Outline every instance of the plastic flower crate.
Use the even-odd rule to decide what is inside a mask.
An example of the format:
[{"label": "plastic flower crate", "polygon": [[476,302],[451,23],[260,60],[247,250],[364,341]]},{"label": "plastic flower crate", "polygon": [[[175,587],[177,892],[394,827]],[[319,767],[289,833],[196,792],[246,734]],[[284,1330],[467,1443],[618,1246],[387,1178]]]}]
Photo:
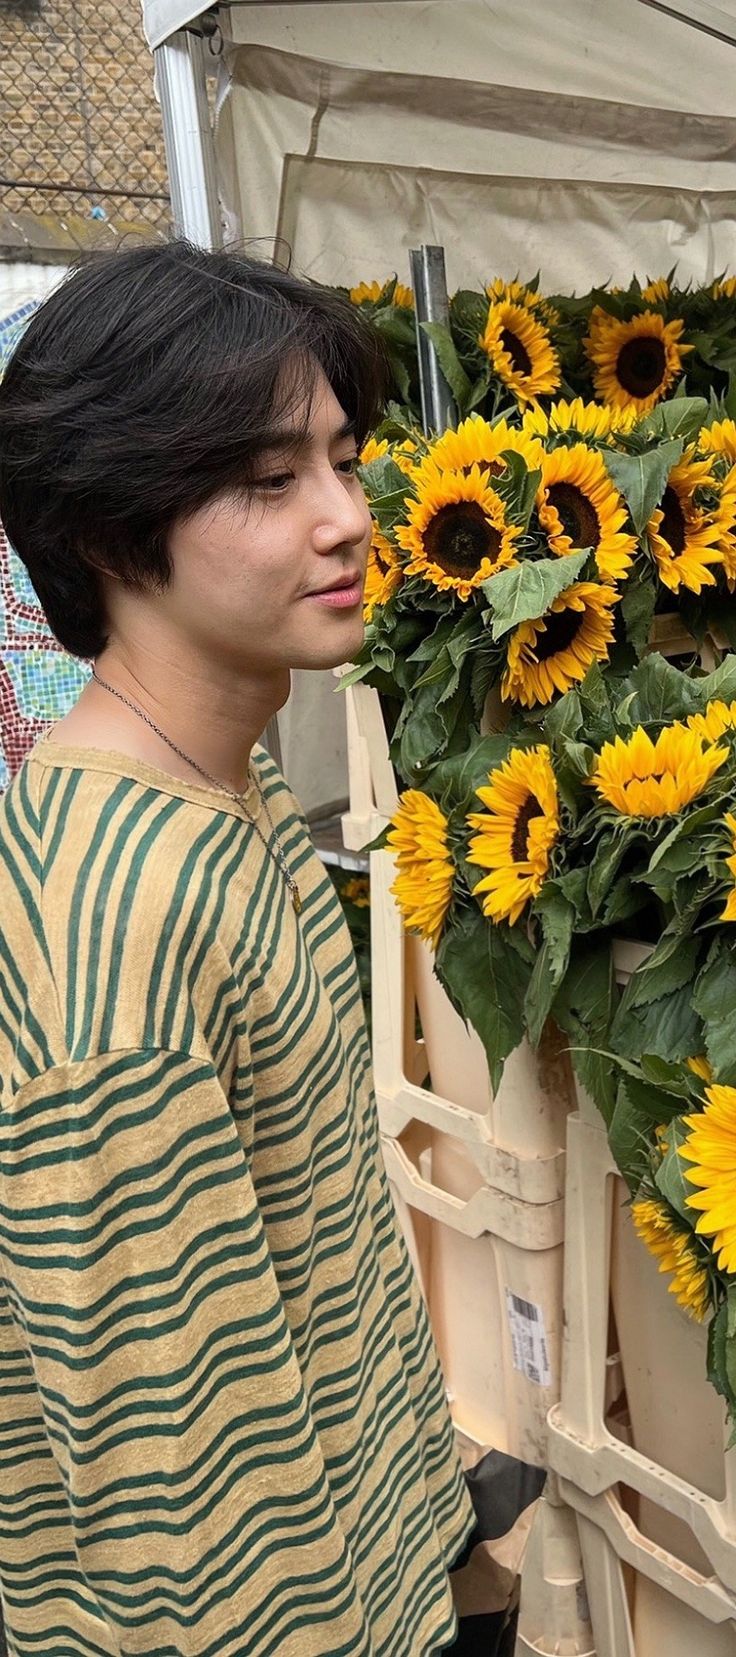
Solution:
[{"label": "plastic flower crate", "polygon": [[484,1182],[462,1142],[414,1120],[397,1138],[382,1137],[384,1160],[398,1212],[427,1305],[456,1430],[480,1455],[494,1447],[533,1465],[546,1465],[546,1413],[559,1394],[562,1333],[563,1201],[530,1203]]},{"label": "plastic flower crate", "polygon": [[[705,1332],[679,1308],[636,1233],[624,1203],[628,1194],[613,1164],[602,1122],[592,1102],[581,1091],[579,1111],[569,1118],[566,1189],[565,1322],[561,1400],[550,1411],[548,1452],[564,1501],[576,1511],[597,1657],[731,1657],[736,1651],[736,1458],[725,1451],[725,1411],[705,1375]],[[610,1408],[612,1362],[619,1368],[628,1413],[618,1425]],[[617,1358],[612,1361],[611,1316],[615,1319]]]}]

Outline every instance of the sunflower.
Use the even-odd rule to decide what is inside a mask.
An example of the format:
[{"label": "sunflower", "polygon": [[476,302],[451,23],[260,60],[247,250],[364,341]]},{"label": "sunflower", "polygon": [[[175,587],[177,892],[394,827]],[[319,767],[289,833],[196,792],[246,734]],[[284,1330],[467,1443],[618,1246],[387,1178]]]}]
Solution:
[{"label": "sunflower", "polygon": [[395,850],[398,872],[392,890],[407,929],[420,935],[436,950],[452,896],[454,867],[447,840],[447,820],[437,804],[420,790],[408,790],[401,797],[387,842]]},{"label": "sunflower", "polygon": [[621,814],[629,817],[654,818],[678,813],[705,789],[716,772],[728,758],[728,748],[705,743],[703,738],[680,722],[675,722],[661,730],[655,743],[640,725],[628,740],[618,737],[603,746],[590,781],[601,798]]},{"label": "sunflower", "polygon": [[474,589],[499,570],[515,564],[514,541],[521,531],[506,521],[504,504],[492,487],[490,473],[474,464],[468,472],[443,470],[426,460],[415,474],[416,499],[408,502],[408,524],[396,526],[396,535],[400,546],[412,556],[405,568],[406,575],[419,575],[440,590],[452,590],[465,602]]},{"label": "sunflower", "polygon": [[540,524],[545,531],[552,551],[563,556],[576,549],[592,548],[601,580],[613,583],[625,577],[637,547],[636,537],[623,529],[627,516],[626,509],[606,470],[602,454],[580,442],[569,448],[559,447],[542,457],[542,475],[536,497]]},{"label": "sunflower", "polygon": [[631,1209],[634,1225],[639,1236],[659,1263],[659,1271],[673,1273],[668,1289],[680,1304],[698,1321],[702,1321],[709,1307],[710,1295],[707,1270],[698,1258],[697,1248],[691,1233],[677,1227],[665,1205],[653,1199],[646,1198],[634,1202]]},{"label": "sunflower", "polygon": [[[357,305],[368,303],[376,305],[384,300],[392,278],[382,284],[376,281],[369,283],[362,283],[350,289],[349,294],[350,300]],[[406,309],[414,309],[414,296],[412,290],[396,281],[393,297],[391,303],[396,306]]]},{"label": "sunflower", "polygon": [[556,326],[560,320],[559,313],[542,295],[516,280],[505,282],[500,276],[486,286],[487,297],[494,304],[504,302],[523,306],[536,313],[550,327]]},{"label": "sunflower", "polygon": [[372,436],[367,439],[363,448],[360,453],[359,459],[361,466],[367,466],[375,460],[383,457],[388,453],[389,447],[388,439],[378,441]]},{"label": "sunflower", "polygon": [[694,1165],[686,1170],[686,1179],[700,1190],[687,1198],[688,1206],[701,1212],[695,1228],[697,1233],[711,1237],[719,1266],[730,1274],[736,1271],[736,1089],[714,1083],[705,1088],[706,1103],[704,1111],[682,1118],[689,1131],[687,1138],[679,1147],[680,1156]]},{"label": "sunflower", "polygon": [[369,437],[360,453],[359,460],[361,466],[366,466],[378,458],[382,458],[390,453],[390,457],[399,468],[408,476],[413,475],[417,451],[417,445],[410,439],[406,439],[392,450],[387,439],[377,441],[374,437]]},{"label": "sunflower", "polygon": [[707,1082],[712,1082],[713,1078],[713,1073],[712,1068],[705,1054],[688,1057],[686,1061],[688,1067],[696,1077]]},{"label": "sunflower", "polygon": [[486,812],[468,815],[468,826],[476,832],[471,840],[467,861],[489,871],[474,888],[474,895],[482,895],[482,913],[496,922],[507,919],[513,926],[529,900],[537,896],[543,885],[549,866],[551,853],[560,833],[559,807],[556,783],[548,747],[542,745],[529,749],[513,749],[504,763],[489,774],[488,785],[476,790]]},{"label": "sunflower", "polygon": [[720,497],[716,515],[720,534],[719,545],[723,560],[723,567],[727,585],[732,593],[736,588],[736,464],[731,467],[720,487]]},{"label": "sunflower", "polygon": [[734,886],[728,896],[725,907],[720,916],[720,920],[731,921],[736,921],[736,816],[730,813],[725,814],[724,823],[729,832],[731,839],[732,855],[726,858],[726,865],[734,879]]},{"label": "sunflower", "polygon": [[613,608],[620,598],[617,590],[611,586],[579,581],[571,585],[556,599],[542,618],[520,624],[510,635],[507,652],[507,664],[501,687],[502,699],[516,701],[529,708],[550,702],[557,692],[564,693],[574,684],[582,681],[593,661],[606,662],[614,635]]},{"label": "sunflower", "polygon": [[342,890],[342,898],[352,902],[356,907],[363,908],[370,907],[370,887],[368,877],[358,875],[346,883]]},{"label": "sunflower", "polygon": [[684,324],[680,319],[666,324],[657,312],[645,311],[624,322],[597,307],[591,315],[589,333],[584,342],[593,370],[595,389],[599,397],[620,407],[633,407],[641,414],[648,413],[669,389],[681,369],[683,354],[693,348],[680,342]]},{"label": "sunflower", "polygon": [[711,291],[711,297],[716,299],[723,298],[733,300],[736,296],[736,276],[731,276],[721,280],[713,284]]},{"label": "sunflower", "polygon": [[507,468],[502,455],[510,450],[521,455],[530,471],[541,467],[544,450],[536,439],[528,437],[517,427],[511,427],[503,419],[492,425],[480,416],[470,416],[454,429],[449,429],[431,443],[426,457],[431,466],[454,471],[468,471],[475,465],[489,471],[496,478]]},{"label": "sunflower", "polygon": [[538,404],[527,410],[522,418],[522,430],[526,436],[544,439],[551,434],[573,435],[577,437],[602,440],[630,430],[636,422],[636,410],[617,409],[612,406],[576,398],[572,401],[560,400],[552,404],[547,414]]},{"label": "sunflower", "polygon": [[490,359],[495,372],[521,402],[532,401],[541,396],[553,394],[559,388],[561,376],[559,360],[546,327],[529,307],[509,301],[491,303],[485,330],[478,342]]},{"label": "sunflower", "polygon": [[671,291],[669,281],[665,276],[652,280],[648,279],[646,285],[641,291],[641,297],[648,304],[665,303],[670,297]]},{"label": "sunflower", "polygon": [[647,524],[649,546],[655,561],[660,581],[671,591],[678,592],[682,587],[699,595],[704,586],[716,585],[712,566],[724,564],[724,556],[721,543],[726,532],[724,519],[719,511],[709,512],[695,504],[696,491],[703,487],[717,488],[713,475],[713,457],[697,459],[692,445],[671,470],[660,506],[655,509]]},{"label": "sunflower", "polygon": [[385,605],[401,585],[404,573],[398,551],[374,522],[367,566],[363,602],[364,621],[371,622],[376,607]]},{"label": "sunflower", "polygon": [[707,704],[705,712],[691,715],[687,720],[687,726],[706,742],[715,743],[727,733],[736,729],[736,700],[730,704],[719,701],[713,701]]},{"label": "sunflower", "polygon": [[722,455],[732,463],[736,461],[736,422],[730,418],[722,421],[715,421],[709,426],[702,427],[699,433],[697,442],[699,450],[704,453]]}]

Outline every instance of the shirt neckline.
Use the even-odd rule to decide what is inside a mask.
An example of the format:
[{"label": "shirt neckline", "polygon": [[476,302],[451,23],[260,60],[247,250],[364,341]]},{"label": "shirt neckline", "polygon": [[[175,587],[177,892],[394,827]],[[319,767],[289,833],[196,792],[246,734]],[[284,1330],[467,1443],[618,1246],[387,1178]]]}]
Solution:
[{"label": "shirt neckline", "polygon": [[45,765],[57,765],[64,769],[82,769],[128,777],[144,786],[152,787],[163,793],[195,803],[206,804],[237,817],[241,815],[247,819],[258,818],[262,809],[262,796],[252,771],[249,786],[241,798],[240,805],[224,787],[202,783],[189,782],[157,766],[114,749],[101,749],[60,744],[46,735],[37,742],[28,757],[38,759]]}]

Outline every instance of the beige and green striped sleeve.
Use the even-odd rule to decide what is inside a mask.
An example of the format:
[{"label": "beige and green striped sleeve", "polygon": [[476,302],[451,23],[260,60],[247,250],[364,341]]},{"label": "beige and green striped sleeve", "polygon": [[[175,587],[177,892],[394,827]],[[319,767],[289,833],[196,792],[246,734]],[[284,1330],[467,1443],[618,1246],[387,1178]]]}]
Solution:
[{"label": "beige and green striped sleeve", "polygon": [[[349,1551],[333,1504],[243,1147],[216,1072],[207,1058],[155,1048],[118,1051],[51,1069],[22,1088],[2,1120],[0,1143],[0,1242],[4,1300],[0,1313],[2,1383],[17,1389],[18,1442],[0,1447],[0,1508],[6,1532],[3,1591],[10,1649],[58,1656],[59,1651],[231,1657],[279,1651],[280,1657],[368,1654],[369,1636],[353,1583]],[[25,1457],[22,1512],[16,1502],[18,1449]]]}]

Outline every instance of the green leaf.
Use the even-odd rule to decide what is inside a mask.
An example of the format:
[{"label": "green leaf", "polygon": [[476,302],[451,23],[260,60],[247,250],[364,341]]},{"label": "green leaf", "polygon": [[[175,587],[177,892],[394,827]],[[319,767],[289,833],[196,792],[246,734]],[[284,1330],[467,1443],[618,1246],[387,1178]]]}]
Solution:
[{"label": "green leaf", "polygon": [[335,693],[344,692],[348,688],[364,679],[372,670],[373,663],[370,660],[350,668],[346,673],[342,674],[338,682],[335,687]]},{"label": "green leaf", "polygon": [[704,681],[696,681],[680,671],[657,652],[651,652],[635,669],[628,682],[631,693],[628,701],[627,712],[631,724],[663,724],[686,717],[701,705],[700,687]]},{"label": "green leaf", "polygon": [[523,622],[542,617],[557,597],[576,581],[590,555],[589,548],[561,557],[536,561],[528,560],[511,569],[504,570],[482,583],[483,590],[489,600],[493,611],[492,636],[496,640]]},{"label": "green leaf", "polygon": [[636,1058],[642,1053],[651,1053],[667,1059],[685,1058],[702,1049],[702,1038],[699,1018],[693,1005],[692,983],[688,982],[671,993],[640,1004],[634,1002],[630,984],[622,998],[611,1028],[611,1043],[615,1051],[625,1056]]},{"label": "green leaf", "polygon": [[361,482],[370,500],[374,504],[398,494],[403,499],[409,491],[408,481],[405,475],[392,459],[389,453],[378,457],[360,468]]},{"label": "green leaf", "polygon": [[687,1136],[687,1130],[681,1118],[675,1117],[668,1126],[668,1149],[663,1161],[655,1176],[656,1185],[669,1204],[691,1229],[694,1229],[695,1213],[693,1209],[688,1207],[688,1198],[694,1194],[694,1187],[687,1182],[685,1176],[686,1165],[679,1153],[679,1147]]},{"label": "green leaf", "polygon": [[472,389],[471,383],[460,362],[449,328],[440,323],[422,322],[420,326],[433,345],[441,371],[456,402],[460,413],[466,412]]},{"label": "green leaf", "polygon": [[555,984],[560,982],[568,964],[574,923],[576,918],[576,907],[559,882],[548,881],[535,901],[534,912],[540,919],[545,942],[548,948],[550,970]]},{"label": "green leaf", "polygon": [[649,1146],[647,1136],[642,1124],[641,1112],[632,1098],[629,1088],[634,1085],[627,1080],[619,1083],[613,1115],[608,1130],[609,1145],[614,1159],[632,1194],[638,1189],[647,1170],[649,1162]]},{"label": "green leaf", "polygon": [[708,1331],[707,1362],[707,1372],[709,1380],[719,1395],[728,1400],[730,1414],[732,1418],[736,1409],[736,1398],[729,1382],[726,1360],[728,1317],[729,1312],[728,1301],[724,1299],[710,1323]]},{"label": "green leaf", "polygon": [[[626,852],[630,837],[618,828],[601,836],[588,871],[587,886],[587,895],[592,916],[596,915],[610,893],[617,871]],[[586,775],[590,774],[591,764],[589,760]]]},{"label": "green leaf", "polygon": [[645,1007],[687,986],[689,991],[693,985],[703,944],[699,938],[678,939],[676,948],[662,952],[660,959],[651,958],[632,974],[621,1002],[621,1014],[622,1018],[632,1009]]},{"label": "green leaf", "polygon": [[477,1032],[485,1048],[494,1091],[498,1088],[505,1058],[520,1042],[524,1033],[523,1006],[531,968],[507,939],[508,929],[488,922],[475,904],[459,911],[445,931],[436,956],[436,973],[456,1007]]},{"label": "green leaf", "polygon": [[638,425],[638,432],[646,435],[674,439],[681,438],[685,443],[693,441],[708,417],[708,407],[706,399],[702,397],[689,397],[678,393],[676,397],[659,405]]},{"label": "green leaf", "polygon": [[510,522],[526,531],[531,517],[541,476],[541,470],[529,471],[523,456],[516,451],[508,450],[502,452],[501,458],[504,462],[506,470],[494,480],[494,487],[506,506],[506,516]]},{"label": "green leaf", "polygon": [[[734,1040],[734,1009],[736,1005],[736,959],[732,945],[721,937],[717,937],[711,948],[705,965],[696,981],[693,992],[693,1003],[705,1026],[705,1050],[719,1084],[736,1086],[736,1044]],[[691,1053],[702,1049],[693,1047]]]},{"label": "green leaf", "polygon": [[574,740],[579,734],[583,721],[580,698],[576,690],[570,690],[549,710],[544,721],[544,734],[547,742],[554,745],[566,738]]},{"label": "green leaf", "polygon": [[607,1122],[611,1120],[615,1099],[611,1061],[601,1049],[607,1049],[609,1028],[613,1009],[615,989],[610,945],[607,937],[582,937],[573,935],[569,966],[553,1004],[553,1016],[570,1038],[575,1069],[583,1084],[591,1094]]},{"label": "green leaf", "polygon": [[[712,822],[722,814],[723,806],[717,803],[700,808],[679,820],[656,849],[650,861],[647,872],[652,872],[667,856],[671,850],[679,841],[697,835],[702,828]],[[679,873],[688,865],[680,865]]]},{"label": "green leaf", "polygon": [[713,700],[721,700],[728,703],[736,699],[736,654],[729,654],[717,669],[707,675],[693,681],[693,690],[697,700],[696,705],[702,709],[707,703]]},{"label": "green leaf", "polygon": [[478,788],[487,785],[489,772],[501,765],[507,757],[511,743],[505,734],[497,734],[474,740],[463,752],[441,760],[432,770],[429,780],[433,797],[440,799],[445,807],[460,806],[481,810],[481,803],[475,797]]},{"label": "green leaf", "polygon": [[651,514],[661,501],[670,471],[680,458],[683,450],[683,442],[680,438],[663,443],[658,447],[643,454],[631,455],[609,451],[604,452],[604,463],[613,483],[626,500],[637,534],[643,534]]},{"label": "green leaf", "polygon": [[637,656],[642,657],[648,645],[656,598],[655,584],[653,580],[644,578],[634,579],[627,581],[621,604],[621,612],[627,637]]}]

